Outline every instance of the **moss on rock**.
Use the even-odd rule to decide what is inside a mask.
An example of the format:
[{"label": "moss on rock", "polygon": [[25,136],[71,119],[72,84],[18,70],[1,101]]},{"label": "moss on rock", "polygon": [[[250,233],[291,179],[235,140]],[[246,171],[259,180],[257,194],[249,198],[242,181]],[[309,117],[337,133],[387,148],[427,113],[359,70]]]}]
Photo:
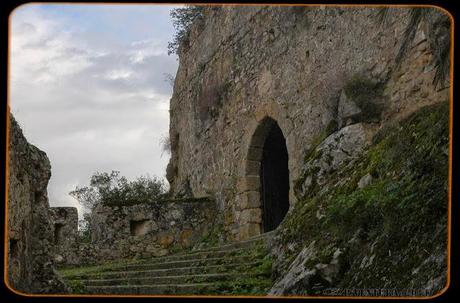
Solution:
[{"label": "moss on rock", "polygon": [[[343,268],[334,286],[341,287],[429,289],[432,293],[438,291],[445,285],[446,269],[448,158],[448,125],[449,109],[447,101],[439,104],[422,108],[403,121],[382,129],[375,137],[372,144],[360,158],[343,165],[314,196],[307,196],[296,204],[294,210],[283,222],[280,230],[281,246],[286,248],[289,243],[301,243],[294,251],[284,249],[286,255],[276,261],[277,272],[285,273],[293,257],[315,240],[319,253],[306,266],[324,263],[334,249],[340,248],[344,251]],[[359,188],[356,183],[367,174],[372,175],[372,181],[366,186]],[[308,293],[315,293],[312,287]]]}]

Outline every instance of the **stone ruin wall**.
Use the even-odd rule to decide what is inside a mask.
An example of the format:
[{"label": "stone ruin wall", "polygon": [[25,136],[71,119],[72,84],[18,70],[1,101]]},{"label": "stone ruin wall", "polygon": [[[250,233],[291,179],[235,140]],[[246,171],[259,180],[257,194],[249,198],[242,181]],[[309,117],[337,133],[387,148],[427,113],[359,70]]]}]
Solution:
[{"label": "stone ruin wall", "polygon": [[73,207],[51,207],[49,210],[52,224],[53,244],[53,249],[54,259],[57,264],[74,264],[78,259],[78,215],[77,208]]},{"label": "stone ruin wall", "polygon": [[214,202],[206,199],[198,200],[187,199],[175,201],[156,201],[128,206],[96,206],[91,215],[91,238],[90,249],[82,247],[82,251],[87,251],[82,258],[85,263],[91,263],[109,259],[154,257],[166,255],[178,250],[191,247],[204,237],[212,229],[216,211]]},{"label": "stone ruin wall", "polygon": [[110,260],[154,257],[163,256],[182,249],[191,248],[210,233],[214,228],[216,210],[214,201],[206,199],[178,199],[173,201],[153,201],[149,203],[136,204],[127,206],[112,206],[98,205],[92,212],[90,218],[90,232],[91,238],[89,242],[81,241],[78,236],[78,216],[77,209],[73,207],[54,207],[49,209],[51,222],[52,246],[51,252],[55,263],[61,266],[97,264]]},{"label": "stone ruin wall", "polygon": [[259,186],[258,177],[252,175],[260,163],[260,150],[257,145],[258,137],[252,137],[261,121],[266,115],[276,120],[284,134],[289,155],[290,193],[291,206],[296,202],[292,184],[299,178],[305,155],[315,138],[324,131],[331,122],[340,120],[338,109],[344,85],[356,74],[361,74],[374,81],[387,83],[384,93],[385,105],[382,121],[399,118],[425,105],[448,99],[448,89],[436,90],[432,83],[434,71],[425,67],[431,58],[424,29],[419,29],[413,47],[399,69],[395,69],[395,60],[404,27],[408,19],[408,8],[398,8],[385,27],[378,25],[375,17],[376,9],[359,7],[301,7],[223,6],[209,9],[204,19],[193,24],[188,44],[180,47],[180,62],[170,106],[170,136],[172,151],[167,173],[173,193],[180,195],[189,192],[195,197],[214,196],[229,240],[238,240],[260,233]]},{"label": "stone ruin wall", "polygon": [[14,117],[10,114],[9,133],[8,190],[8,226],[7,237],[8,257],[7,261],[8,269],[8,285],[15,290],[24,293],[59,293],[66,292],[67,288],[55,270],[52,256],[53,238],[53,228],[49,212],[49,204],[47,194],[47,185],[52,172],[49,160],[44,152],[28,143]]}]

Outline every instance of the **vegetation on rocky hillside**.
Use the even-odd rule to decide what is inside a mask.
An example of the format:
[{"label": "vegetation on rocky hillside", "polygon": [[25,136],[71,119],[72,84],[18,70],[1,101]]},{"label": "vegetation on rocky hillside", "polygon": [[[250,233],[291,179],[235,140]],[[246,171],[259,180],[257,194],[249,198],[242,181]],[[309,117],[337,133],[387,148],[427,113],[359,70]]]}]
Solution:
[{"label": "vegetation on rocky hillside", "polygon": [[[293,293],[320,294],[329,287],[357,288],[422,289],[429,288],[435,293],[445,286],[446,270],[448,182],[449,106],[447,102],[442,103],[423,108],[401,122],[386,126],[376,134],[370,147],[358,160],[346,163],[337,171],[331,174],[325,186],[310,187],[308,192],[297,192],[299,200],[291,214],[283,223],[280,229],[281,249],[286,255],[278,259],[276,269],[278,278],[283,276],[301,249],[313,244],[314,252],[305,263],[306,270],[330,263],[338,251],[340,256],[336,261],[338,271],[327,277],[320,273],[299,289],[290,289]],[[363,177],[367,178],[367,184],[359,184]],[[318,155],[312,153],[307,163]]]}]

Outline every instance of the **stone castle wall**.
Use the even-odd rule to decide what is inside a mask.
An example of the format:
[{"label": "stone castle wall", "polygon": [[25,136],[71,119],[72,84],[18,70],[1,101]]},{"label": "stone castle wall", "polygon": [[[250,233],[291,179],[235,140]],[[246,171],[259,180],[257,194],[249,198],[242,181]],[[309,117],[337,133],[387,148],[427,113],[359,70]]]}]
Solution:
[{"label": "stone castle wall", "polygon": [[49,161],[45,153],[34,146],[28,143],[14,117],[10,114],[9,143],[8,181],[8,231],[7,235],[8,255],[7,263],[8,267],[8,284],[15,290],[25,293],[60,293],[66,291],[66,286],[56,272],[52,256],[54,243],[53,234],[53,227],[49,212],[49,204],[47,194],[47,185],[51,174]]},{"label": "stone castle wall", "polygon": [[407,8],[394,9],[387,25],[382,27],[375,20],[376,9],[360,7],[300,7],[225,6],[208,9],[204,19],[194,23],[187,43],[180,47],[180,62],[170,106],[170,135],[172,154],[167,173],[173,192],[178,195],[188,191],[195,197],[211,195],[216,198],[218,212],[226,228],[228,239],[242,239],[261,232],[260,221],[259,180],[256,174],[260,165],[260,143],[264,140],[263,120],[268,116],[277,122],[285,137],[289,158],[290,200],[291,206],[295,204],[294,183],[300,176],[304,158],[315,140],[331,125],[340,122],[345,125],[348,118],[342,95],[345,85],[357,75],[385,85],[382,98],[384,107],[380,122],[397,118],[427,104],[448,99],[448,90],[435,90],[432,83],[434,70],[426,67],[431,58],[424,29],[419,29],[414,44],[400,68],[396,68],[395,59],[409,12]]}]

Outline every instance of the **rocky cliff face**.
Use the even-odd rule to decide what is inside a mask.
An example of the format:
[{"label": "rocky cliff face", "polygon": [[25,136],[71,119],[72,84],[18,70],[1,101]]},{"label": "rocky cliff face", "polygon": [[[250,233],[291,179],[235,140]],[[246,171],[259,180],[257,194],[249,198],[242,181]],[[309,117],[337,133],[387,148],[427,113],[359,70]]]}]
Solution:
[{"label": "rocky cliff face", "polygon": [[58,293],[68,290],[55,271],[52,258],[52,250],[54,243],[49,211],[49,206],[47,194],[47,186],[51,173],[50,163],[45,153],[34,146],[28,143],[14,117],[10,115],[9,153],[8,174],[8,282],[13,289],[25,293]]}]

